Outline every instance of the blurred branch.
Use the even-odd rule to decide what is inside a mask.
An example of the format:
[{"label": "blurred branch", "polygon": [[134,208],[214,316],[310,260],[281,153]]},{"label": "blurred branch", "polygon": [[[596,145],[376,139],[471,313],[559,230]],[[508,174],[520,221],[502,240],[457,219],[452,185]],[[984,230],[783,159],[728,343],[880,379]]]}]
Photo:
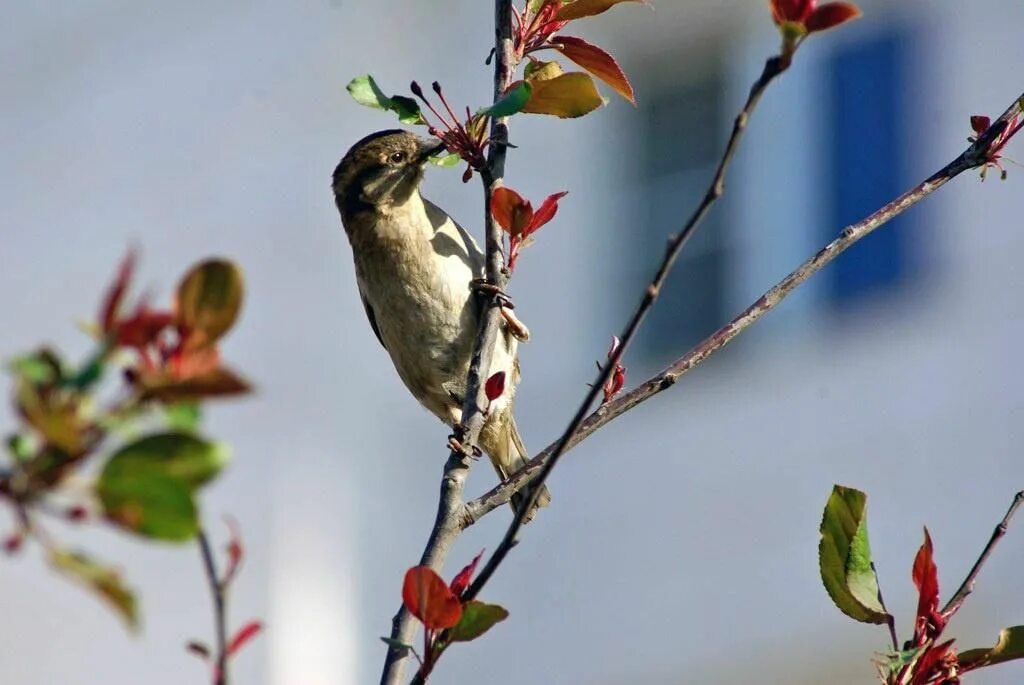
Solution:
[{"label": "blurred branch", "polygon": [[[591,408],[618,365],[626,349],[636,337],[641,325],[654,304],[682,249],[687,243],[712,207],[724,195],[726,174],[753,112],[767,87],[788,67],[788,63],[777,56],[766,60],[762,73],[752,86],[744,106],[736,117],[730,137],[709,186],[700,202],[678,234],[670,238],[664,257],[620,337],[621,342],[600,370],[573,418],[553,448],[545,451],[546,456],[534,478],[524,480],[509,496],[531,483],[530,497],[525,506],[518,508],[503,538],[473,583],[463,595],[466,600],[476,597],[516,542],[517,535],[541,491],[543,485],[560,459],[578,440],[574,439],[582,427]],[[487,502],[478,502],[468,505],[463,522],[474,521],[494,507]]]},{"label": "blurred branch", "polygon": [[1009,524],[1016,512],[1024,502],[1024,490],[1016,494],[1008,510],[1003,518],[995,528],[986,546],[957,591],[942,610],[942,615],[950,615],[956,612],[973,591],[976,579],[984,565],[993,552],[995,547],[1008,530]]},{"label": "blurred branch", "polygon": [[216,640],[216,652],[214,656],[214,685],[228,685],[227,660],[227,634],[224,585],[220,579],[209,539],[204,529],[200,528],[197,535],[197,541],[203,561],[205,574],[209,585],[214,607],[214,617]]},{"label": "blurred branch", "polygon": [[[1024,112],[1023,94],[969,148],[931,177],[859,222],[846,227],[841,234],[765,293],[742,312],[665,369],[620,398],[601,406],[582,421],[576,430],[567,431],[561,438],[534,457],[525,467],[485,494],[467,504],[462,525],[466,528],[484,515],[509,501],[511,496],[550,473],[552,462],[605,425],[645,401],[674,385],[679,378],[692,370],[777,306],[795,289],[831,262],[852,245],[905,211],[965,171],[989,165],[993,148],[1011,128],[1013,120]],[[602,384],[607,374],[603,374],[595,388]],[[606,364],[606,370],[614,366],[614,360]]]},{"label": "blurred branch", "polygon": [[[464,506],[462,494],[479,435],[484,423],[483,408],[487,406],[481,379],[487,377],[498,335],[501,318],[499,296],[493,293],[482,306],[478,332],[473,349],[460,425],[455,428],[454,444],[444,468],[435,523],[419,563],[439,570],[443,564],[451,545],[461,530]],[[502,291],[506,284],[501,230],[491,215],[490,202],[494,189],[502,185],[508,137],[508,118],[493,118],[491,128],[487,167],[480,172],[484,193],[484,211],[486,267],[487,283]],[[495,57],[493,102],[498,102],[510,84],[516,65],[513,45],[511,0],[495,0]],[[381,685],[398,685],[403,681],[407,651],[398,645],[411,643],[416,626],[412,616],[403,605],[393,619],[391,637],[381,679]]]}]

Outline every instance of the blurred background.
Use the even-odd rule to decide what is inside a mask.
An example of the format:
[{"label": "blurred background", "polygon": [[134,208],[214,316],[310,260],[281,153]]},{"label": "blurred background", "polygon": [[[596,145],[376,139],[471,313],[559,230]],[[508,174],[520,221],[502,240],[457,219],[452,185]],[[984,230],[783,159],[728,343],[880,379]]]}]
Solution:
[{"label": "blurred background", "polygon": [[[433,518],[447,431],[409,397],[365,321],[329,184],[330,172],[352,141],[395,122],[350,100],[343,87],[353,77],[371,71],[388,93],[438,78],[453,102],[484,105],[490,91],[491,3],[475,1],[63,2],[7,4],[0,32],[0,304],[0,350],[5,357],[48,340],[75,356],[90,346],[73,322],[94,316],[101,293],[129,245],[143,251],[142,281],[165,303],[180,273],[197,258],[221,253],[244,265],[250,290],[242,321],[226,342],[225,356],[258,384],[257,396],[209,411],[207,433],[234,443],[236,462],[203,499],[212,531],[226,512],[240,519],[250,555],[229,603],[234,623],[261,616],[268,630],[236,660],[236,684],[343,685],[376,682],[404,571],[417,560]],[[488,588],[485,599],[509,606],[513,617],[479,642],[453,651],[435,673],[438,683],[867,683],[875,679],[871,658],[888,646],[885,628],[859,625],[839,615],[819,583],[816,557],[820,512],[835,482],[868,491],[871,538],[886,600],[906,638],[917,602],[909,571],[926,523],[932,533],[945,597],[958,585],[1024,479],[1020,344],[1023,321],[1020,216],[1024,171],[1011,167],[1007,183],[967,175],[847,254],[710,363],[573,451],[550,481],[554,498]],[[867,18],[805,44],[792,70],[768,91],[737,158],[726,196],[681,260],[662,301],[626,360],[632,384],[659,370],[761,293],[842,228],[942,166],[964,147],[971,114],[997,115],[1020,91],[1024,5],[1014,0],[859,0]],[[569,188],[559,215],[521,259],[511,291],[534,337],[523,349],[518,415],[528,446],[538,451],[561,431],[673,233],[705,187],[734,113],[778,40],[763,0],[659,0],[654,11],[629,4],[571,29],[613,51],[635,82],[638,108],[611,96],[609,106],[575,123],[523,115],[514,121],[508,182],[533,200]],[[0,682],[14,684],[203,683],[206,667],[183,650],[186,639],[211,637],[211,610],[195,547],[144,544],[115,532],[59,531],[122,568],[143,597],[144,631],[134,638],[90,595],[50,573],[34,551],[0,561]],[[1023,521],[1006,538],[950,632],[962,647],[993,645],[1000,628],[1024,622]],[[432,170],[426,193],[479,235],[480,187],[460,184],[458,170]],[[493,549],[509,517],[501,510],[464,535],[451,555],[448,576],[482,548]],[[1024,667],[1011,664],[980,673],[973,683],[1020,683]],[[493,472],[481,466],[470,479],[471,495],[493,485]]]}]

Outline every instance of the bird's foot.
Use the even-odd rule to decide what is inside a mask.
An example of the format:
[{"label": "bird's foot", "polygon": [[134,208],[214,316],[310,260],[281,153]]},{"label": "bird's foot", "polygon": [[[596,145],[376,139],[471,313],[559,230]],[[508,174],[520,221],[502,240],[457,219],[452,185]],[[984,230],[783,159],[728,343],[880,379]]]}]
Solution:
[{"label": "bird's foot", "polygon": [[455,434],[453,434],[448,437],[448,446],[450,450],[465,457],[475,460],[478,460],[482,455],[481,450],[475,446],[470,450],[463,446],[461,442]]},{"label": "bird's foot", "polygon": [[530,337],[529,329],[521,322],[512,310],[505,307],[501,307],[501,313],[506,323],[509,332],[517,339],[522,342],[527,342]]},{"label": "bird's foot", "polygon": [[491,283],[485,278],[476,278],[471,281],[470,285],[473,290],[493,297],[496,297],[503,308],[514,309],[515,306],[509,295],[497,286]]}]

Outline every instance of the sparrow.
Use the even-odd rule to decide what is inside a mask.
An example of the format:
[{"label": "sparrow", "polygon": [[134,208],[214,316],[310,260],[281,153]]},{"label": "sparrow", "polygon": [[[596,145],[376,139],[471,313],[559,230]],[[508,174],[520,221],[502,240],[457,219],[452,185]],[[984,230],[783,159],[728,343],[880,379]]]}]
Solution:
[{"label": "sparrow", "polygon": [[[332,187],[337,208],[353,254],[357,287],[371,327],[390,357],[401,380],[418,402],[452,428],[460,423],[468,371],[483,304],[472,286],[485,276],[485,257],[473,238],[443,210],[421,196],[420,186],[428,159],[443,150],[443,144],[402,130],[384,130],[364,137],[351,147],[334,171]],[[490,404],[478,441],[502,481],[523,466],[529,458],[513,417],[513,399],[520,378],[516,330],[503,318],[489,373],[505,372],[505,391]],[[520,492],[510,501],[515,511],[525,505],[529,492]],[[537,506],[545,506],[551,498],[545,487],[537,498]],[[527,521],[536,514],[536,508],[527,514]]]}]

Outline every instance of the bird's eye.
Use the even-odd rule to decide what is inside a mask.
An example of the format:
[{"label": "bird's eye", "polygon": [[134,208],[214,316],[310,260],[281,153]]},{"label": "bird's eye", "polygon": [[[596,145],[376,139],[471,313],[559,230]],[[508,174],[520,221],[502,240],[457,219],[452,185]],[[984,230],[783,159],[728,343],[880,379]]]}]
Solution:
[{"label": "bird's eye", "polygon": [[389,161],[394,164],[400,164],[406,161],[408,155],[403,151],[399,151],[392,153],[389,157]]}]

